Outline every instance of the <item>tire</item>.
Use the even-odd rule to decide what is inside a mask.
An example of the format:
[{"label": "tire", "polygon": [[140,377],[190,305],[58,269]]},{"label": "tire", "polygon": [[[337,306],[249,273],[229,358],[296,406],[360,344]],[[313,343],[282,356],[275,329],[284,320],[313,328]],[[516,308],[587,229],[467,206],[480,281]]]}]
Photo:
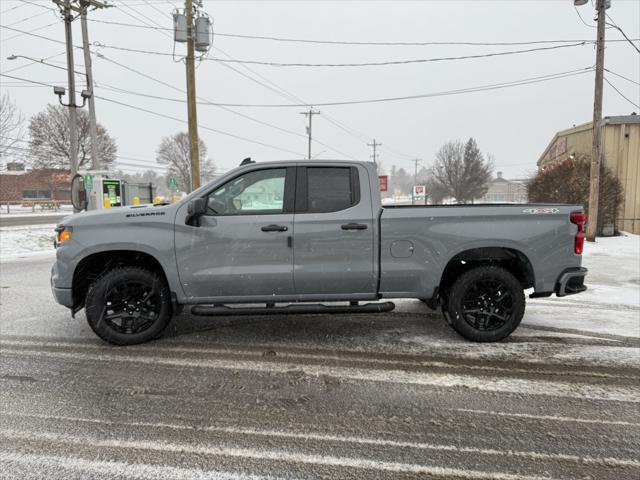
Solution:
[{"label": "tire", "polygon": [[525,310],[525,298],[522,286],[515,276],[507,270],[496,266],[483,266],[471,269],[460,276],[454,283],[449,291],[445,317],[454,329],[467,340],[478,342],[494,342],[502,340],[507,337],[517,328],[521,321]]},{"label": "tire", "polygon": [[172,308],[168,285],[161,275],[139,267],[120,267],[106,273],[93,282],[88,291],[85,303],[86,316],[91,329],[102,339],[114,345],[130,345],[143,343],[160,336],[172,317]]}]

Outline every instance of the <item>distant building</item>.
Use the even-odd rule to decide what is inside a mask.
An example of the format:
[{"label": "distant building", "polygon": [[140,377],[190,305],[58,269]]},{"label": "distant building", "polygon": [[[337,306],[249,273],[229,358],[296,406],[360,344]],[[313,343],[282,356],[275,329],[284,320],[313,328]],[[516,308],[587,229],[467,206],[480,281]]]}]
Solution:
[{"label": "distant building", "polygon": [[[640,235],[640,116],[633,114],[632,115],[607,117],[603,119],[602,141],[604,156],[604,164],[618,177],[623,187],[624,199],[614,228],[634,233]],[[556,133],[537,163],[539,169],[549,168],[559,164],[577,154],[582,154],[591,157],[592,151],[592,123],[590,122]]]},{"label": "distant building", "polygon": [[17,203],[29,200],[56,200],[62,202],[70,202],[70,172],[67,170],[49,169],[31,170],[24,170],[24,165],[17,163],[7,164],[7,170],[0,173],[0,203]]},{"label": "distant building", "polygon": [[497,177],[489,183],[489,187],[487,193],[479,201],[483,203],[527,203],[527,179],[516,179],[510,180],[503,178],[502,172],[497,172]]}]

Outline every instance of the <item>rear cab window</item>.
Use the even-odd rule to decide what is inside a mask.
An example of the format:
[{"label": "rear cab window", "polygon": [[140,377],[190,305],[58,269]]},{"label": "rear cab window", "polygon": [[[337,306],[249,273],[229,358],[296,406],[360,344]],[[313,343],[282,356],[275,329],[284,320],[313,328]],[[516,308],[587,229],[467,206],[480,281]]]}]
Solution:
[{"label": "rear cab window", "polygon": [[352,207],[358,204],[360,200],[360,188],[357,168],[353,167],[299,167],[296,192],[296,213],[327,213],[341,211]]}]

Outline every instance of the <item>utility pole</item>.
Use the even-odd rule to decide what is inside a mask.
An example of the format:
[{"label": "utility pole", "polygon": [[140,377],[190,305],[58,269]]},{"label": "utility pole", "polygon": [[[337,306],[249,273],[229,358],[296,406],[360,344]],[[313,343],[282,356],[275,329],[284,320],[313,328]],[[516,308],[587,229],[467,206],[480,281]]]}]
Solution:
[{"label": "utility pole", "polygon": [[595,90],[594,97],[592,155],[590,169],[589,218],[587,224],[587,240],[592,242],[596,240],[598,225],[599,192],[600,180],[600,169],[602,153],[602,145],[601,140],[602,128],[602,113],[603,79],[604,62],[606,5],[607,0],[596,0],[597,18],[596,70],[595,73]]},{"label": "utility pole", "polygon": [[417,158],[413,160],[414,162],[414,179],[413,184],[414,188],[412,188],[412,205],[415,204],[415,187],[417,184],[417,179],[418,165],[420,161],[421,160]]},{"label": "utility pole", "polygon": [[70,0],[65,0],[62,5],[65,25],[66,54],[67,60],[68,83],[69,95],[69,114],[70,158],[70,167],[71,179],[77,174],[78,166],[78,144],[77,121],[77,116],[75,98],[75,80],[72,31],[72,24],[73,18]]},{"label": "utility pole", "polygon": [[317,115],[320,114],[320,111],[314,110],[312,106],[308,112],[300,112],[300,114],[305,115],[308,119],[308,125],[306,128],[308,136],[308,150],[307,159],[311,160],[312,137],[312,119],[313,115]]},{"label": "utility pole", "polygon": [[195,74],[195,53],[194,38],[196,33],[194,28],[193,15],[194,12],[192,0],[185,0],[185,9],[187,28],[187,49],[186,66],[187,86],[188,120],[188,126],[190,146],[191,174],[191,188],[194,190],[200,187],[199,141],[197,127],[196,93]]},{"label": "utility pole", "polygon": [[369,146],[373,148],[372,158],[375,165],[376,163],[377,165],[377,158],[378,156],[377,151],[377,147],[381,146],[382,145],[381,143],[377,143],[375,138],[374,138],[372,143],[366,144]]},{"label": "utility pole", "polygon": [[97,130],[95,104],[93,93],[93,80],[91,54],[90,55],[87,21],[87,10],[89,6],[96,8],[105,8],[107,5],[96,0],[80,0],[80,10],[83,45],[84,60],[86,76],[87,89],[91,95],[88,100],[89,106],[91,148],[92,170],[99,170],[101,166],[97,142]]}]

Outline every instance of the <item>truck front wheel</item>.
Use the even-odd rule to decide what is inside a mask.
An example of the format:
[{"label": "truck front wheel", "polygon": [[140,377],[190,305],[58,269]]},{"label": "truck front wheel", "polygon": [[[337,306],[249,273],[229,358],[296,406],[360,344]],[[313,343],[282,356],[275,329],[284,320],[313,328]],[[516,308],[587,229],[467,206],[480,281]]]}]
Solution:
[{"label": "truck front wheel", "polygon": [[85,309],[88,322],[93,331],[102,339],[115,345],[131,345],[145,342],[159,336],[170,321],[172,314],[172,309],[169,290],[165,279],[157,273],[138,267],[119,267],[99,277],[90,287],[86,296]]},{"label": "truck front wheel", "polygon": [[449,291],[446,309],[448,320],[456,331],[466,339],[477,342],[492,342],[502,340],[511,334],[518,326],[524,314],[525,308],[525,301],[524,292],[521,284],[513,274],[503,268],[495,266],[482,266],[471,269],[460,276],[454,283]]}]

